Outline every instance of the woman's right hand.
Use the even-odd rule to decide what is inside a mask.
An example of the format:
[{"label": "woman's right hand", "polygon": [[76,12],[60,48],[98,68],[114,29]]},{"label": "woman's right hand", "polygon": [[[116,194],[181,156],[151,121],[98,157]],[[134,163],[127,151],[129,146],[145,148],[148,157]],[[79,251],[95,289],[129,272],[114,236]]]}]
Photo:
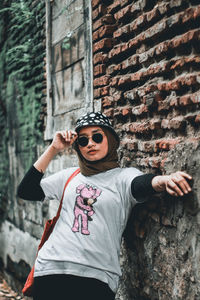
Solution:
[{"label": "woman's right hand", "polygon": [[59,152],[67,148],[72,145],[77,138],[77,136],[78,136],[76,132],[71,130],[68,130],[64,131],[57,131],[54,136],[53,140],[51,144],[51,146]]}]

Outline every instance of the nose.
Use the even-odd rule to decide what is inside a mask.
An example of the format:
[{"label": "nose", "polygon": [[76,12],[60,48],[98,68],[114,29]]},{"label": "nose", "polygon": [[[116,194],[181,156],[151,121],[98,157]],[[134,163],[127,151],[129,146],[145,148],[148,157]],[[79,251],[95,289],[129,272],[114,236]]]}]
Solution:
[{"label": "nose", "polygon": [[89,137],[88,144],[87,146],[90,147],[94,145],[95,143],[91,137]]}]

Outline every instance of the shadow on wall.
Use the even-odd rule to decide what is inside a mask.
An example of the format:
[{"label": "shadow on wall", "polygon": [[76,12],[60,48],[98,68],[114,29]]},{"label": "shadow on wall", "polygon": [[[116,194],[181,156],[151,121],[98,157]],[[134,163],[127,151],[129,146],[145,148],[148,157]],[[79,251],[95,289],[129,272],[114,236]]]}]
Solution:
[{"label": "shadow on wall", "polygon": [[192,188],[192,192],[186,196],[177,198],[172,197],[167,194],[159,194],[146,203],[136,205],[132,212],[124,234],[125,248],[127,259],[123,267],[125,271],[124,280],[121,284],[123,289],[128,290],[130,300],[181,299],[187,300],[196,299],[200,299],[200,239],[199,235],[200,215],[200,197],[199,193],[200,179],[200,145],[186,145],[179,145],[170,152],[169,158],[165,165],[166,175],[179,170],[184,170],[193,177]]}]

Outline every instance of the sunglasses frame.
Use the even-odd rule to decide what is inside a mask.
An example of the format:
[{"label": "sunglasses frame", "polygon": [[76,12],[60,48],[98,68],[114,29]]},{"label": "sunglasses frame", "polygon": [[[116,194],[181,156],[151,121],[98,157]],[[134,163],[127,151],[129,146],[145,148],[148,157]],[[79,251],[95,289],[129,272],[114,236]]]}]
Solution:
[{"label": "sunglasses frame", "polygon": [[[92,136],[87,136],[89,137],[85,136],[82,136],[77,138],[77,142],[80,147],[86,147],[88,145],[90,137],[91,139],[92,137],[93,142],[95,142],[97,144],[101,144],[104,138],[104,135],[100,132],[95,132],[97,133],[93,133]],[[81,145],[79,141],[82,137],[83,138],[87,139],[87,144],[85,145]],[[94,136],[101,136],[102,140],[101,138],[101,141],[95,141]]]}]

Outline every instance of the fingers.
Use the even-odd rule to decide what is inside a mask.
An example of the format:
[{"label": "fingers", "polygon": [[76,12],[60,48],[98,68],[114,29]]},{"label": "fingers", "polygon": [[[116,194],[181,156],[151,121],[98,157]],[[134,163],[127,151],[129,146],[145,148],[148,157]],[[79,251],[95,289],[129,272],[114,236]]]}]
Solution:
[{"label": "fingers", "polygon": [[70,145],[75,141],[77,137],[77,133],[75,131],[69,130],[65,130],[67,131],[61,131],[61,134],[66,143],[69,143]]},{"label": "fingers", "polygon": [[168,177],[166,184],[166,191],[173,196],[182,196],[185,194],[189,194],[187,193],[191,192],[191,188],[188,182],[187,183],[187,179],[190,180],[193,178],[188,174],[184,172],[179,171],[175,173],[173,173],[170,175]]}]

